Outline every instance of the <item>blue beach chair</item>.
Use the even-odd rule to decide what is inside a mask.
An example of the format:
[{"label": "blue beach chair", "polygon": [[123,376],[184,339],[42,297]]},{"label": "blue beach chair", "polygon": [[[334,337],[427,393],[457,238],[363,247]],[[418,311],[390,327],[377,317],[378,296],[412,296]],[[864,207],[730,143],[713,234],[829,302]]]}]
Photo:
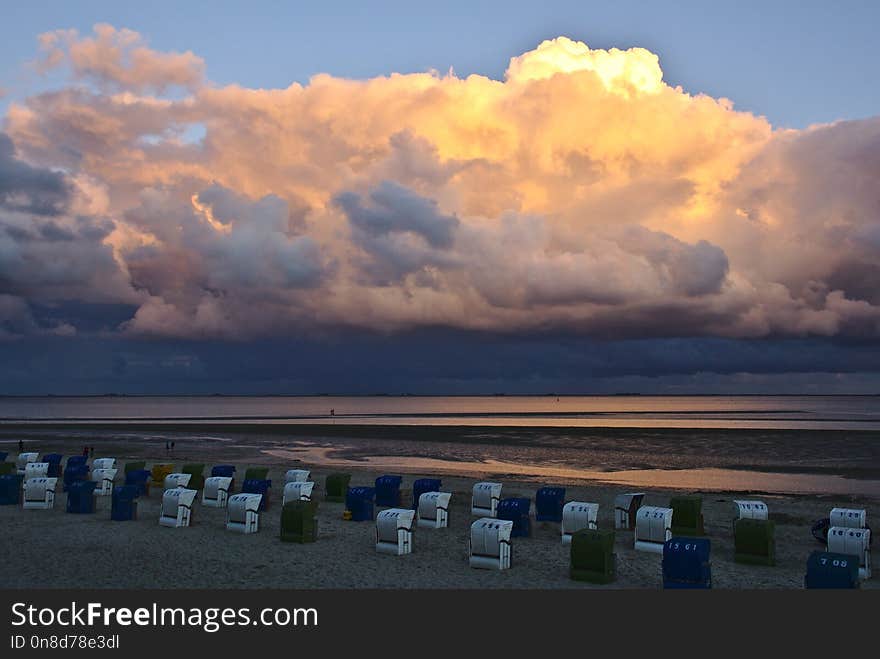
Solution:
[{"label": "blue beach chair", "polygon": [[664,543],[662,564],[663,584],[663,589],[710,589],[712,586],[710,556],[710,541],[705,538],[673,537]]}]

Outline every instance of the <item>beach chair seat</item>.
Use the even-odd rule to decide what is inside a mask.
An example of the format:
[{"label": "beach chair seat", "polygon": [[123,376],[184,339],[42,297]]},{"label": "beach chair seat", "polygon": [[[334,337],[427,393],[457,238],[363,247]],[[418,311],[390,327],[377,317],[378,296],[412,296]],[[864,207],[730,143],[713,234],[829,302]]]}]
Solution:
[{"label": "beach chair seat", "polygon": [[866,513],[866,509],[832,508],[829,519],[830,527],[861,528],[866,528],[867,524]]},{"label": "beach chair seat", "polygon": [[304,469],[289,469],[285,475],[285,483],[298,482],[309,482],[311,474],[310,470]]},{"label": "beach chair seat", "polygon": [[767,519],[743,518],[735,521],[734,528],[735,562],[745,564],[751,564],[771,566],[775,565],[775,523]]},{"label": "beach chair seat", "polygon": [[501,499],[502,484],[493,482],[478,482],[473,486],[472,493],[472,497],[471,514],[477,516],[495,518],[498,504]]},{"label": "beach chair seat", "polygon": [[301,501],[311,501],[313,489],[316,483],[309,481],[286,482],[283,492],[282,501],[282,506],[291,501],[303,500]]},{"label": "beach chair seat", "polygon": [[317,541],[317,517],[318,503],[313,501],[289,501],[282,506],[280,537],[283,542],[309,543]]},{"label": "beach chair seat", "polygon": [[53,453],[51,454],[47,454],[43,456],[41,461],[49,464],[47,472],[47,477],[61,478],[63,474],[62,462],[63,458],[62,454]]},{"label": "beach chair seat", "polygon": [[114,486],[111,497],[111,521],[132,521],[137,519],[137,499],[140,493],[140,488],[136,485]]},{"label": "beach chair seat", "polygon": [[17,474],[17,470],[15,464],[11,462],[0,462],[0,475],[4,475]]},{"label": "beach chair seat", "polygon": [[374,517],[374,502],[375,490],[371,487],[349,487],[346,495],[345,504],[346,510],[351,514],[351,521],[373,521]]},{"label": "beach chair seat", "polygon": [[125,485],[137,487],[139,496],[149,496],[151,476],[151,472],[144,469],[139,470],[134,470],[126,472],[125,477]]},{"label": "beach chair seat", "polygon": [[860,589],[859,566],[859,558],[853,555],[815,551],[808,557],[806,574],[804,580],[804,586],[808,589]]},{"label": "beach chair seat", "polygon": [[417,526],[421,528],[447,528],[449,524],[449,508],[452,494],[447,492],[429,491],[421,494],[418,504],[418,517]]},{"label": "beach chair seat", "polygon": [[66,512],[77,514],[91,514],[95,512],[95,507],[94,492],[98,483],[91,481],[82,480],[70,484],[67,491],[67,497]]},{"label": "beach chair seat", "polygon": [[375,505],[383,507],[397,508],[400,504],[400,488],[402,481],[402,477],[395,475],[384,475],[375,479]]},{"label": "beach chair seat", "polygon": [[511,567],[512,559],[512,551],[511,536],[513,528],[513,522],[508,520],[500,520],[488,517],[478,519],[472,523],[469,536],[469,565],[473,568],[503,570]]},{"label": "beach chair seat", "polygon": [[871,563],[870,542],[871,530],[866,528],[843,527],[833,526],[828,530],[827,553],[836,553],[856,556],[858,563],[858,577],[863,580],[871,578]]},{"label": "beach chair seat", "polygon": [[30,463],[38,462],[39,457],[39,453],[33,452],[23,452],[18,455],[16,461],[16,468],[19,474],[24,475],[26,474],[26,466]]},{"label": "beach chair seat", "polygon": [[403,555],[412,553],[413,531],[413,526],[415,511],[401,508],[392,508],[379,512],[376,519],[376,552],[397,555]]},{"label": "beach chair seat", "polygon": [[56,486],[58,479],[54,477],[34,477],[23,480],[23,499],[22,504],[24,509],[51,509],[54,507]]},{"label": "beach chair seat", "polygon": [[248,467],[245,472],[244,480],[268,480],[269,467]]},{"label": "beach chair seat", "polygon": [[612,530],[601,530],[584,527],[571,534],[570,547],[570,578],[574,580],[600,584],[607,584],[614,580],[616,571],[616,556],[613,551],[616,533]]},{"label": "beach chair seat", "polygon": [[[146,461],[130,461],[125,464],[124,469],[124,473],[127,474],[132,471],[138,471],[146,469]],[[163,482],[161,480],[156,482]]]},{"label": "beach chair seat", "polygon": [[177,473],[173,464],[165,463],[157,463],[159,464],[154,464],[150,470],[150,477],[151,483],[164,484],[166,479],[170,474]]},{"label": "beach chair seat", "polygon": [[351,478],[351,474],[347,473],[334,473],[327,476],[325,482],[325,501],[334,502],[345,502],[349,485]]},{"label": "beach chair seat", "polygon": [[691,538],[674,536],[663,544],[663,553],[662,568],[664,589],[708,589],[712,588],[710,553],[710,541],[705,538]]},{"label": "beach chair seat", "polygon": [[25,464],[24,476],[26,480],[33,478],[43,478],[48,477],[49,463],[45,462],[30,462]]},{"label": "beach chair seat", "polygon": [[192,475],[188,473],[178,472],[173,472],[166,475],[163,481],[163,489],[166,490],[180,487],[189,489],[193,488],[188,488]]},{"label": "beach chair seat", "polygon": [[62,481],[63,485],[63,491],[69,491],[71,486],[79,482],[88,481],[89,477],[90,467],[85,464],[75,464],[71,467],[69,463],[64,472]]},{"label": "beach chair seat", "polygon": [[192,475],[187,487],[191,489],[201,490],[204,486],[205,479],[204,474],[205,465],[201,463],[190,463],[184,465],[181,469],[181,473],[186,473]]},{"label": "beach chair seat", "polygon": [[247,479],[243,481],[241,493],[259,494],[263,497],[260,502],[260,511],[267,510],[270,505],[270,492],[272,481],[267,479]]},{"label": "beach chair seat", "polygon": [[703,516],[701,511],[703,499],[699,496],[680,496],[671,498],[669,507],[673,510],[672,529],[673,536],[696,537],[704,535],[704,529]]},{"label": "beach chair seat", "polygon": [[513,521],[513,528],[511,533],[511,537],[529,537],[531,534],[531,522],[530,517],[531,499],[520,497],[502,499],[499,503],[496,510],[496,519]]},{"label": "beach chair seat", "polygon": [[191,522],[193,504],[198,491],[180,487],[166,489],[162,496],[159,519],[159,524],[168,527],[188,527]]},{"label": "beach chair seat", "polygon": [[662,554],[664,550],[664,543],[672,537],[671,527],[673,512],[672,508],[666,508],[650,506],[641,506],[637,512],[634,539],[634,549],[641,551],[645,551]]},{"label": "beach chair seat", "polygon": [[97,484],[95,491],[95,496],[110,496],[113,490],[118,469],[112,468],[95,468],[91,473],[91,480]]},{"label": "beach chair seat", "polygon": [[262,494],[240,493],[229,497],[227,504],[227,513],[226,530],[247,534],[256,533],[259,529],[259,512],[261,508]]},{"label": "beach chair seat", "polygon": [[24,477],[22,474],[14,473],[0,475],[0,505],[18,505],[21,501],[23,490]]},{"label": "beach chair seat", "polygon": [[102,458],[95,458],[92,462],[92,466],[91,464],[93,470],[102,469],[116,469],[116,459],[111,457],[106,457]]},{"label": "beach chair seat", "polygon": [[556,487],[546,486],[541,488],[536,492],[535,501],[535,517],[536,521],[544,521],[561,523],[562,519],[565,500],[566,489],[562,487]]},{"label": "beach chair seat", "polygon": [[205,480],[204,487],[202,491],[202,504],[209,507],[222,508],[226,507],[230,493],[232,481],[232,477],[216,476],[211,476]]},{"label": "beach chair seat", "polygon": [[614,509],[615,529],[622,530],[635,530],[638,510],[641,507],[646,493],[624,493],[616,496],[614,502]]},{"label": "beach chair seat", "polygon": [[594,530],[598,528],[597,521],[599,507],[599,503],[592,503],[572,501],[567,503],[563,506],[561,528],[562,544],[570,544],[573,534],[583,530]]},{"label": "beach chair seat", "polygon": [[440,492],[442,485],[441,479],[435,478],[422,478],[414,481],[412,488],[412,507],[415,511],[419,507],[422,494],[429,492]]}]

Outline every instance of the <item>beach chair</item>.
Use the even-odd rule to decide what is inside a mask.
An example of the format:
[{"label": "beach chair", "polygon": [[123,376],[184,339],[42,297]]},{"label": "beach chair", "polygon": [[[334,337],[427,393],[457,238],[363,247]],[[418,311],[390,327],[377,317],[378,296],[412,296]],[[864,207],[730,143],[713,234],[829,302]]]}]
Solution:
[{"label": "beach chair", "polygon": [[856,556],[858,564],[858,577],[863,580],[871,578],[871,559],[870,546],[871,530],[866,528],[833,526],[828,530],[827,553],[836,553]]},{"label": "beach chair", "polygon": [[0,505],[18,505],[21,501],[23,486],[24,476],[15,472],[14,474],[6,474],[0,475]]},{"label": "beach chair", "polygon": [[710,541],[705,538],[674,537],[664,542],[662,563],[663,589],[710,589],[712,585],[710,555]]},{"label": "beach chair", "polygon": [[309,543],[317,541],[317,516],[318,503],[311,501],[291,501],[284,504],[282,509],[280,537],[283,542]]},{"label": "beach chair", "polygon": [[582,528],[571,534],[570,547],[570,578],[574,580],[600,584],[606,584],[614,581],[616,570],[616,556],[613,552],[616,533],[612,530],[601,530],[586,528]]},{"label": "beach chair", "polygon": [[374,517],[374,502],[375,490],[371,487],[348,487],[345,503],[345,507],[350,516],[350,521],[373,521]]},{"label": "beach chair", "polygon": [[260,511],[267,510],[270,506],[270,489],[273,481],[266,479],[247,479],[243,481],[241,493],[258,494],[262,496],[260,503]]},{"label": "beach chair", "polygon": [[415,511],[419,507],[422,494],[429,492],[440,492],[442,484],[441,479],[433,478],[422,478],[414,481],[412,488],[412,507]]},{"label": "beach chair", "polygon": [[735,521],[734,526],[734,538],[735,552],[734,559],[736,563],[775,566],[775,522],[765,519],[742,518]]},{"label": "beach chair", "polygon": [[110,496],[113,490],[117,473],[117,469],[113,468],[95,468],[91,473],[91,480],[97,484],[95,491],[95,496]]},{"label": "beach chair", "polygon": [[30,462],[25,464],[24,475],[26,480],[32,478],[43,478],[48,477],[49,463],[45,462]]},{"label": "beach chair", "polygon": [[834,508],[830,512],[829,523],[829,527],[862,528],[866,528],[867,524],[866,515],[866,510],[862,509]]},{"label": "beach chair", "polygon": [[259,529],[259,512],[261,508],[262,494],[240,493],[229,497],[227,504],[227,511],[226,530],[247,534],[256,533]]},{"label": "beach chair", "polygon": [[289,502],[298,500],[305,501],[311,501],[312,493],[315,483],[310,481],[304,481],[300,482],[287,482],[284,487],[282,499],[282,506]]},{"label": "beach chair", "polygon": [[159,524],[163,526],[176,528],[189,526],[191,522],[193,504],[197,495],[196,490],[180,487],[165,490],[162,496],[162,501],[160,509]]},{"label": "beach chair", "polygon": [[106,458],[95,458],[92,462],[92,470],[103,469],[116,469],[116,458]]},{"label": "beach chair", "polygon": [[646,493],[624,493],[616,496],[614,502],[614,509],[615,529],[622,530],[630,530],[635,529],[636,525],[638,509],[641,507]]},{"label": "beach chair", "polygon": [[511,533],[511,537],[529,537],[531,534],[530,511],[531,505],[531,500],[527,498],[517,497],[513,498],[502,499],[498,504],[496,511],[496,518],[513,522],[513,528]]},{"label": "beach chair", "polygon": [[136,485],[114,486],[111,498],[111,521],[132,521],[137,519],[137,499],[141,489]]},{"label": "beach chair", "polygon": [[860,589],[859,568],[859,561],[858,556],[818,551],[814,551],[810,555],[807,562],[807,569],[804,581],[805,589]]},{"label": "beach chair", "polygon": [[180,472],[175,472],[175,467],[173,464],[163,463],[153,465],[150,471],[150,477],[151,483],[164,484],[167,477],[171,474]]},{"label": "beach chair", "polygon": [[478,482],[473,486],[472,493],[472,497],[471,514],[476,516],[485,517],[496,517],[497,506],[501,498],[502,484],[491,482]]},{"label": "beach chair", "polygon": [[415,511],[401,508],[392,508],[380,512],[376,519],[376,552],[395,555],[403,555],[412,553],[413,527]]},{"label": "beach chair", "polygon": [[26,474],[26,468],[27,464],[37,462],[39,458],[39,454],[35,452],[23,452],[18,455],[16,461],[16,467],[19,474],[24,475]]},{"label": "beach chair", "polygon": [[90,469],[88,465],[84,464],[76,464],[73,466],[68,465],[64,472],[62,481],[63,485],[63,491],[67,492],[74,484],[81,482],[88,481]]},{"label": "beach chair", "polygon": [[90,481],[82,480],[70,484],[67,491],[67,497],[66,512],[77,514],[91,514],[95,512],[94,492],[98,483]]},{"label": "beach chair", "polygon": [[54,508],[55,494],[56,486],[58,479],[54,477],[36,477],[23,480],[23,499],[22,504],[24,509],[41,509],[45,510]]},{"label": "beach chair", "polygon": [[556,487],[546,486],[541,488],[536,492],[535,501],[535,517],[536,521],[562,522],[563,509],[565,501],[565,497],[566,489],[562,487]]},{"label": "beach chair", "polygon": [[137,487],[139,496],[149,496],[151,476],[151,472],[144,469],[139,470],[134,470],[126,472],[125,477],[125,485]]},{"label": "beach chair", "polygon": [[88,457],[81,455],[75,455],[73,456],[69,456],[67,460],[65,469],[75,467],[79,467],[87,465]]},{"label": "beach chair", "polygon": [[181,473],[186,473],[192,475],[187,487],[191,489],[201,490],[204,486],[205,479],[204,474],[205,465],[200,463],[190,463],[184,465],[181,469]]},{"label": "beach chair", "polygon": [[326,476],[325,487],[325,501],[332,502],[345,502],[349,485],[351,478],[351,474],[345,473],[334,473]]},{"label": "beach chair", "polygon": [[472,523],[469,536],[469,564],[472,568],[501,570],[510,568],[512,561],[512,551],[511,536],[513,528],[513,522],[508,520],[500,520],[493,518],[486,517],[479,519]]},{"label": "beach chair", "polygon": [[569,544],[572,540],[572,535],[582,530],[596,530],[599,505],[598,503],[592,503],[572,501],[565,504],[562,511],[561,535],[563,544]]},{"label": "beach chair", "polygon": [[268,480],[269,467],[248,467],[245,472],[244,480]]},{"label": "beach chair", "polygon": [[697,537],[705,535],[704,530],[703,516],[701,510],[703,499],[699,496],[680,496],[671,498],[669,507],[673,510],[672,527],[672,532],[674,536]]},{"label": "beach chair", "polygon": [[192,477],[190,473],[174,472],[166,475],[163,481],[163,490],[173,489],[179,487],[191,489],[193,488],[187,488]]},{"label": "beach chair", "polygon": [[447,492],[429,491],[421,494],[418,504],[418,517],[417,526],[421,528],[447,528],[449,524],[449,507],[452,494]]},{"label": "beach chair", "polygon": [[0,475],[8,475],[17,474],[17,470],[15,464],[11,462],[0,462]]},{"label": "beach chair", "polygon": [[47,454],[43,456],[42,461],[49,464],[47,475],[48,477],[61,478],[63,474],[62,461],[64,457],[60,454],[55,453],[51,454]]},{"label": "beach chair", "polygon": [[[125,464],[124,469],[124,473],[127,474],[132,471],[138,471],[146,469],[146,461],[130,461]],[[156,482],[162,482],[161,480]]]},{"label": "beach chair", "polygon": [[300,469],[289,469],[285,475],[285,483],[298,482],[309,482],[311,473],[310,470]]},{"label": "beach chair", "polygon": [[375,503],[377,506],[394,508],[400,505],[400,488],[402,481],[402,477],[395,475],[384,475],[375,479]]},{"label": "beach chair", "polygon": [[634,539],[634,549],[644,551],[663,554],[665,542],[672,537],[671,527],[673,512],[672,508],[667,508],[648,506],[641,506],[637,512]]},{"label": "beach chair", "polygon": [[204,487],[202,491],[202,504],[209,507],[222,508],[226,507],[230,493],[232,481],[232,477],[216,476],[211,476],[205,480]]}]

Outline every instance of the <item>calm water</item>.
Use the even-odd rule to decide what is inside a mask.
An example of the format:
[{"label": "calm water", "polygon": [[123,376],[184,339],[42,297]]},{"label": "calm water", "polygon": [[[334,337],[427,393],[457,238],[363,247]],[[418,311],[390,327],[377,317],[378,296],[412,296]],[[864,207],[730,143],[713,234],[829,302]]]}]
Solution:
[{"label": "calm water", "polygon": [[212,397],[22,397],[0,398],[0,423],[19,421],[96,421],[117,423],[134,420],[152,420],[171,423],[232,420],[266,424],[295,423],[510,426],[731,428],[834,429],[880,430],[880,396],[589,396],[567,397],[539,396],[432,397],[390,396],[362,397]]}]

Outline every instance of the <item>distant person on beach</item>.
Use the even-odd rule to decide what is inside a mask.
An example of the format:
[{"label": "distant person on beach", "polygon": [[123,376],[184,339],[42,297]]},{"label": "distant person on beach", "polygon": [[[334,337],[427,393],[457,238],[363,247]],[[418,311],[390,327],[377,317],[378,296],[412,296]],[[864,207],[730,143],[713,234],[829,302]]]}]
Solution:
[{"label": "distant person on beach", "polygon": [[166,440],[165,445],[166,454],[169,453],[170,449],[170,444],[168,440]]},{"label": "distant person on beach", "polygon": [[330,413],[331,416],[335,416],[335,408],[331,408]]},{"label": "distant person on beach", "polygon": [[172,453],[174,450],[175,446],[175,442],[173,441],[171,441],[170,446]]},{"label": "distant person on beach", "polygon": [[86,458],[88,458],[89,454],[88,446],[86,445],[84,445],[82,452],[82,456]]},{"label": "distant person on beach", "polygon": [[23,440],[20,439],[18,442],[19,453],[23,452],[24,447]]}]

